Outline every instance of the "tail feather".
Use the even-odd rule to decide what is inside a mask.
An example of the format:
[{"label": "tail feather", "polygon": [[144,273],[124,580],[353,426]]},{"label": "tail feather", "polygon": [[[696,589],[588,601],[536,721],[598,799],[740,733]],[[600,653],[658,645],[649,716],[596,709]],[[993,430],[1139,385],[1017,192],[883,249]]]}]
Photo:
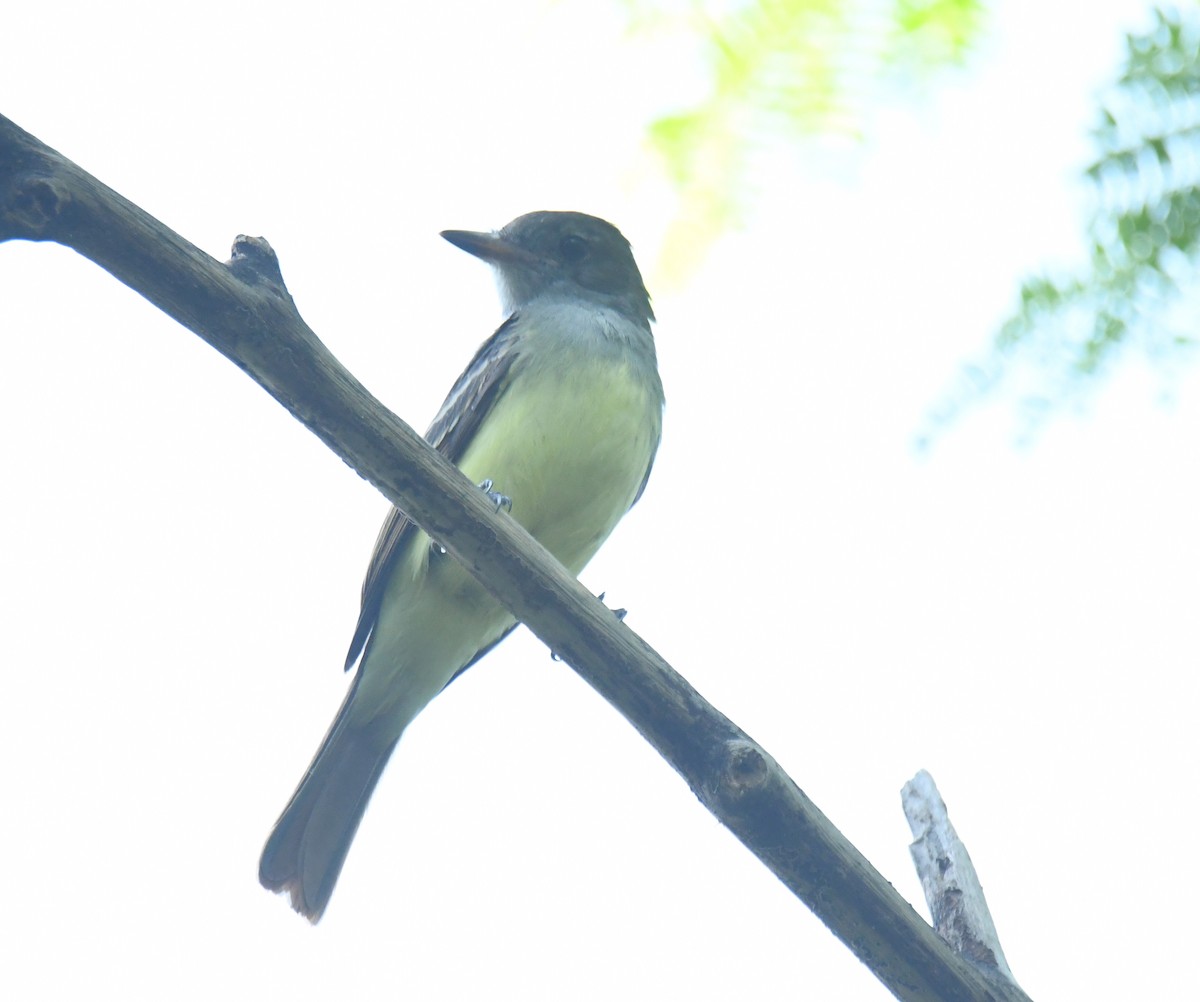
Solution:
[{"label": "tail feather", "polygon": [[259,880],[269,890],[289,893],[292,907],[315,924],[321,917],[331,896],[351,844],[372,793],[395,746],[396,740],[381,742],[370,731],[349,726],[344,707],[267,840],[260,861]]}]

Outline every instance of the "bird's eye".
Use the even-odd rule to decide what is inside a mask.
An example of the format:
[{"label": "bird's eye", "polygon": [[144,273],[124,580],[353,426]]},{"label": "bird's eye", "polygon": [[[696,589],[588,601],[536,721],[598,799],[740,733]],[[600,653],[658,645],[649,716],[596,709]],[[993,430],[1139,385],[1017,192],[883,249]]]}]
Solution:
[{"label": "bird's eye", "polygon": [[582,237],[570,233],[562,238],[559,245],[559,251],[564,261],[570,263],[576,263],[582,260],[587,254],[587,243]]}]

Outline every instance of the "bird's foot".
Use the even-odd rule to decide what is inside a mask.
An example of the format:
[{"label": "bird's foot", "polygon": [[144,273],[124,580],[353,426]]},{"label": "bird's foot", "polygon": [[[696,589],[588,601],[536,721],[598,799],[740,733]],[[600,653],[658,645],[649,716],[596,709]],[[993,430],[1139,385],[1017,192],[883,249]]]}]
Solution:
[{"label": "bird's foot", "polygon": [[494,504],[498,513],[502,508],[511,512],[513,503],[510,497],[492,489],[494,485],[493,480],[489,478],[480,483],[479,487]]},{"label": "bird's foot", "polygon": [[[627,609],[622,608],[614,610],[610,610],[618,620],[623,622],[627,614]],[[555,661],[562,661],[561,656],[556,652],[552,650],[550,653],[551,659]],[[600,601],[604,601],[606,593],[602,592],[597,596]]]},{"label": "bird's foot", "polygon": [[[626,608],[619,608],[621,609],[610,610],[618,620],[623,622],[628,612]],[[603,592],[598,595],[599,600],[603,601],[605,597],[606,593]]]}]

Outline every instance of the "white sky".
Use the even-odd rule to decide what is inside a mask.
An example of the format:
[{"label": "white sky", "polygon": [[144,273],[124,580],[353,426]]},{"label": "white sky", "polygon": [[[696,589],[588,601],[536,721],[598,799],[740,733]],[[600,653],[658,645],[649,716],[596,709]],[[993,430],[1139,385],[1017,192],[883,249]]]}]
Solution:
[{"label": "white sky", "polygon": [[[704,694],[763,744],[923,915],[898,789],[920,767],[932,771],[978,866],[1013,970],[1033,998],[1194,998],[1195,805],[1200,379],[1185,373],[1165,406],[1158,378],[1133,362],[1089,406],[1018,449],[1011,407],[972,412],[924,457],[912,448],[928,410],[1010,307],[1021,274],[1080,256],[1081,167],[1097,87],[1116,70],[1123,30],[1145,23],[1142,2],[1003,3],[978,59],[928,103],[880,112],[867,147],[763,159],[759,210],[745,232],[724,241],[688,285],[659,291],[657,336],[669,401],[666,434],[649,492],[583,576]],[[386,503],[227,361],[89,263],[60,247],[0,244],[6,462],[0,751],[5,872],[0,995],[12,998],[568,999],[885,999],[889,994],[697,801],[622,719],[523,631],[441,698],[411,727],[376,794],[325,919],[315,931],[256,883],[259,848],[337,708],[362,573]],[[444,4],[392,13],[352,2],[327,9],[222,1],[183,17],[163,3],[25,5],[6,12],[0,111],[222,260],[240,231],[269,238],[303,315],[341,359],[407,421],[422,430],[463,364],[500,318],[486,268],[437,238],[442,227],[490,228],[533,208],[574,208],[609,217],[633,240],[654,291],[656,245],[677,207],[639,145],[646,122],[694,93],[694,56],[677,37],[630,41],[609,3]]]}]

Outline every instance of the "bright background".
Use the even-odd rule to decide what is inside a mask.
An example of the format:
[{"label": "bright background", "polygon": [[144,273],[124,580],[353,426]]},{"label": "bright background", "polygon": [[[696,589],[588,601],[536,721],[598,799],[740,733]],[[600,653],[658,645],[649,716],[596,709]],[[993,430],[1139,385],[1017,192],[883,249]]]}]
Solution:
[{"label": "bright background", "polygon": [[[1195,794],[1200,378],[1187,372],[1170,386],[1133,360],[1091,402],[1020,447],[1011,400],[971,412],[923,454],[913,444],[961,364],[982,352],[1027,271],[1080,260],[1086,134],[1099,86],[1117,71],[1124,32],[1149,22],[1143,2],[1002,2],[968,71],[946,76],[928,102],[898,101],[870,120],[867,144],[779,148],[757,165],[758,207],[686,283],[666,283],[654,262],[677,203],[642,143],[646,122],[702,96],[701,61],[685,36],[627,37],[616,3],[526,2],[405,7],[208,3],[183,16],[164,3],[23,5],[5,13],[0,111],[223,261],[238,232],[268,237],[304,317],[350,369],[420,431],[479,342],[501,319],[485,268],[437,238],[442,227],[492,228],[529,209],[572,207],[611,218],[632,241],[654,291],[668,414],[660,457],[647,495],[582,577],[712,701],[756,738],[923,915],[898,789],[920,767],[932,771],[981,874],[1012,969],[1034,999],[1194,999]],[[338,705],[360,581],[386,503],[234,367],[89,262],[56,245],[0,244],[4,448],[0,848],[5,864],[0,994],[7,998],[572,999],[886,999],[886,990],[718,824],[623,720],[523,630],[440,699],[411,727],[377,793],[324,922],[314,930],[256,884],[257,852]]]}]

